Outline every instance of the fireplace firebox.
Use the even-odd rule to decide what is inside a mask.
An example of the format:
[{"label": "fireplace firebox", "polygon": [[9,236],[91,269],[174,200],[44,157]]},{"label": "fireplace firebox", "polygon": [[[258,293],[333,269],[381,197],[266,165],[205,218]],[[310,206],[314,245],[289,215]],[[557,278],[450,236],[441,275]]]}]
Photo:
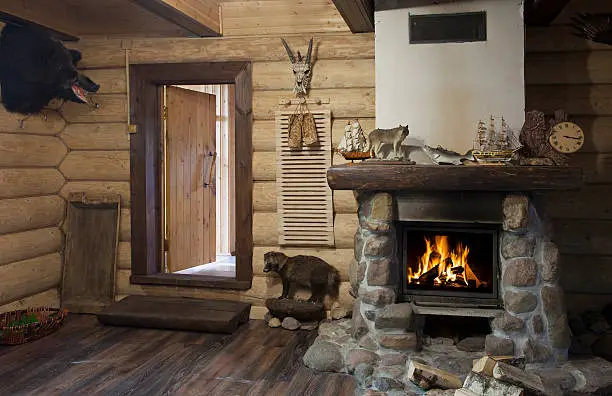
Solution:
[{"label": "fireplace firebox", "polygon": [[459,302],[492,305],[497,305],[499,269],[498,264],[498,224],[464,223],[408,222],[397,222],[400,278],[402,280],[400,300],[406,301],[455,303]]}]

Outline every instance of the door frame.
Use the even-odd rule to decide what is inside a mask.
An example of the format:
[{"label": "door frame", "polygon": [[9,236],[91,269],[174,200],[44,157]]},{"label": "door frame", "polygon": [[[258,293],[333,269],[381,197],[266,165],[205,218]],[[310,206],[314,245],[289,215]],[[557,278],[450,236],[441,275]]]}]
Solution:
[{"label": "door frame", "polygon": [[[252,228],[252,194],[253,188],[252,165],[252,65],[249,61],[233,62],[162,63],[130,65],[130,123],[136,126],[136,133],[131,133],[130,140],[131,235],[131,283],[218,288],[245,290],[250,289],[253,275],[252,262],[253,241]],[[162,265],[162,199],[161,195],[162,115],[162,85],[200,85],[235,84],[235,133],[234,146],[236,167],[234,180],[235,196],[235,229],[236,277],[230,278],[197,275],[164,273]]]}]

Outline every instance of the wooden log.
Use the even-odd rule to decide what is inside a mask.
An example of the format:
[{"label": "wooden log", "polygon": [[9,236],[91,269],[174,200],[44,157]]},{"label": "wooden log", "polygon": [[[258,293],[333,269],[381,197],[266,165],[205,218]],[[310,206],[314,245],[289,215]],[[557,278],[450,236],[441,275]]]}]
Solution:
[{"label": "wooden log", "polygon": [[[177,288],[170,286],[131,284],[129,280],[131,274],[130,270],[118,269],[116,276],[116,290],[117,294],[140,295],[154,295],[180,297],[205,298],[248,302],[257,306],[264,306],[266,298],[274,298],[279,297],[282,291],[282,286],[280,279],[268,277],[254,276],[251,289],[245,291],[241,291],[225,289],[211,289],[184,287]],[[353,299],[349,294],[350,282],[342,282],[340,286],[340,291],[339,302],[342,307],[348,308],[352,307]],[[301,290],[296,293],[296,298],[307,299],[310,295]]]},{"label": "wooden log", "polygon": [[[315,89],[330,88],[368,88],[375,87],[375,78],[374,59],[352,59],[350,60],[325,60],[317,61],[313,69],[311,88]],[[282,61],[278,62],[258,62],[253,65],[253,90],[282,90],[289,91],[293,89],[294,79],[292,71],[287,66],[287,61]]]},{"label": "wooden log", "polygon": [[0,305],[6,304],[22,298],[36,294],[59,286],[61,277],[62,260],[59,252],[37,257],[0,266]]},{"label": "wooden log", "polygon": [[357,213],[358,207],[358,203],[352,191],[344,190],[337,190],[333,192],[333,198],[334,210],[336,213],[347,214],[353,214]]},{"label": "wooden log", "polygon": [[354,250],[351,248],[344,249],[290,248],[285,248],[278,246],[270,246],[268,247],[258,246],[253,247],[253,273],[260,276],[271,276],[271,273],[263,273],[264,263],[264,253],[271,251],[276,251],[281,252],[289,256],[301,255],[310,255],[318,257],[322,259],[337,269],[340,273],[342,281],[348,281],[349,266],[354,259]]},{"label": "wooden log", "polygon": [[109,68],[107,69],[93,69],[86,72],[87,76],[101,86],[97,94],[125,93],[127,92],[126,75],[125,68]]},{"label": "wooden log", "polygon": [[[375,92],[374,88],[349,88],[340,90],[336,89],[314,89],[310,91],[310,97],[326,98],[330,99],[330,108],[335,118],[345,118],[355,114],[360,114],[364,117],[375,117],[375,104],[374,100]],[[253,113],[256,120],[262,119],[273,120],[275,117],[275,112],[278,108],[278,103],[281,98],[291,98],[291,92],[287,91],[255,91],[253,94]]]},{"label": "wooden log", "polygon": [[9,312],[11,311],[25,309],[33,307],[39,307],[60,308],[60,301],[58,288],[51,288],[51,289],[17,300],[5,305],[0,306],[0,313]]},{"label": "wooden log", "polygon": [[131,242],[120,242],[118,246],[117,255],[117,268],[122,269],[131,269]]},{"label": "wooden log", "polygon": [[279,242],[278,239],[278,218],[276,213],[261,213],[255,212],[253,215],[253,242],[254,246],[277,246]]},{"label": "wooden log", "polygon": [[423,274],[419,277],[418,282],[420,284],[424,284],[433,286],[433,284],[435,279],[438,275],[438,271],[439,265],[435,265],[435,266]]},{"label": "wooden log", "polygon": [[16,113],[10,113],[0,106],[0,132],[31,134],[42,135],[54,135],[60,132],[64,129],[66,122],[57,111],[49,109],[43,109],[39,114],[26,117]]},{"label": "wooden log", "polygon": [[524,371],[526,362],[524,357],[506,356],[485,356],[481,358],[473,360],[473,366],[472,371],[481,374],[493,377],[493,370],[495,366],[498,362],[502,362],[506,364],[514,366]]},{"label": "wooden log", "polygon": [[0,265],[28,259],[60,251],[63,240],[62,234],[59,228],[55,227],[49,227],[41,229],[28,231],[19,233],[0,235]]},{"label": "wooden log", "polygon": [[526,30],[525,43],[525,48],[527,53],[538,52],[552,52],[556,53],[582,51],[603,51],[612,49],[608,45],[594,42],[577,37],[572,34],[573,29],[567,25],[552,26],[537,28],[530,28]]},{"label": "wooden log", "polygon": [[525,59],[525,83],[529,85],[558,84],[564,85],[573,84],[607,84],[612,83],[612,76],[605,72],[612,67],[612,51],[593,51],[590,52],[535,53],[528,54]]},{"label": "wooden log", "polygon": [[464,382],[462,387],[466,388],[475,393],[481,395],[510,396],[524,396],[525,393],[523,389],[514,385],[502,382],[494,378],[473,372],[470,372]]},{"label": "wooden log", "polygon": [[272,152],[254,152],[253,155],[252,167],[253,169],[253,181],[276,181],[276,153]]},{"label": "wooden log", "polygon": [[119,228],[120,236],[120,241],[125,242],[131,242],[131,213],[130,209],[121,209],[120,222],[120,230]]},{"label": "wooden log", "polygon": [[78,123],[74,123],[66,126],[60,136],[64,142],[70,149],[75,150],[129,150],[130,142],[126,127],[126,124],[118,123],[104,123],[100,124]]},{"label": "wooden log", "polygon": [[64,217],[65,211],[65,201],[60,197],[53,195],[36,197],[0,200],[0,234],[16,233],[24,231],[52,226],[58,226]]},{"label": "wooden log", "polygon": [[593,220],[559,220],[552,222],[555,232],[555,242],[562,254],[601,255],[612,255],[612,238],[610,238],[610,227],[609,222]]},{"label": "wooden log", "polygon": [[[279,43],[278,36],[256,37],[210,38],[199,40],[174,38],[170,39],[151,39],[147,38],[131,40],[132,44],[130,59],[131,64],[175,62],[192,62],[244,60],[248,59],[254,62],[261,61],[284,61],[288,58],[286,51]],[[375,58],[374,34],[361,34],[339,33],[321,35],[314,37],[316,44],[316,59],[352,59]],[[79,65],[83,68],[120,67],[125,65],[125,54],[121,46],[121,40],[88,40],[81,43],[72,43],[68,45],[72,48],[77,48],[83,52],[83,58]],[[286,39],[291,48],[307,48],[308,42],[313,35],[309,34],[301,36],[297,35]]]},{"label": "wooden log", "polygon": [[44,166],[53,167],[59,164],[67,153],[67,148],[59,138],[51,136],[43,136],[7,133],[0,133],[0,166],[5,167],[35,167]]},{"label": "wooden log", "polygon": [[127,122],[127,96],[124,94],[108,94],[106,95],[94,95],[92,101],[99,104],[98,108],[93,107],[86,104],[82,104],[73,102],[66,102],[61,109],[61,115],[70,123],[88,122],[92,123],[103,122]]},{"label": "wooden log", "polygon": [[521,369],[502,362],[497,362],[493,371],[493,377],[497,379],[517,386],[540,395],[546,394],[546,389],[545,389],[541,379],[538,375],[532,373],[528,373]]},{"label": "wooden log", "polygon": [[459,377],[451,373],[435,368],[413,360],[411,360],[409,364],[407,373],[406,374],[407,378],[418,386],[426,390],[434,388],[449,389],[456,389],[462,387],[462,382]]},{"label": "wooden log", "polygon": [[336,214],[334,221],[334,228],[335,248],[347,248],[352,249],[354,246],[354,237],[358,227],[358,218],[356,214]]},{"label": "wooden log", "polygon": [[118,194],[121,196],[121,207],[125,208],[130,206],[130,182],[96,181],[68,181],[60,191],[60,195],[65,198],[68,198],[69,194],[75,192],[84,192],[89,195]]},{"label": "wooden log", "polygon": [[570,165],[581,167],[584,171],[583,179],[585,184],[607,184],[612,183],[612,153],[601,153],[597,154],[581,153],[579,152],[570,157]]},{"label": "wooden log", "polygon": [[62,187],[65,181],[64,177],[57,169],[45,168],[28,169],[22,168],[20,169],[0,169],[0,199],[42,195],[53,194],[57,193]]},{"label": "wooden log", "polygon": [[[250,1],[226,2],[221,2],[221,14],[223,18],[223,36],[232,36],[281,35],[311,33],[316,25],[316,32],[343,32],[348,31],[348,27],[332,3],[325,0],[310,0],[306,2],[270,0],[254,2]],[[298,49],[305,55],[306,49],[290,46],[295,53]]]},{"label": "wooden log", "polygon": [[574,116],[584,116],[591,115],[608,116],[612,115],[612,86],[605,84],[600,85],[530,85],[526,86],[526,108],[531,109],[537,109],[546,113],[554,113],[555,110],[562,109]]},{"label": "wooden log", "polygon": [[67,180],[98,180],[121,181],[128,181],[130,176],[130,155],[129,151],[71,151],[66,157],[59,168]]},{"label": "wooden log", "polygon": [[325,317],[325,310],[322,303],[313,303],[306,301],[291,299],[270,298],[265,300],[265,305],[273,316],[282,320],[286,317],[292,317],[298,320],[307,322],[312,321],[319,321]]},{"label": "wooden log", "polygon": [[276,182],[257,182],[253,184],[253,210],[257,212],[277,212]]},{"label": "wooden log", "polygon": [[584,186],[579,192],[569,191],[563,194],[542,194],[543,203],[537,207],[539,213],[544,214],[549,218],[560,220],[567,220],[571,219],[576,220],[612,220],[612,200],[602,200],[601,197],[612,196],[612,185],[606,184],[600,185],[590,185]]},{"label": "wooden log", "polygon": [[[580,254],[565,254],[561,256],[559,266],[560,284],[565,294],[580,293],[599,294],[606,295],[612,288],[612,278],[609,276],[602,276],[602,274],[607,274],[612,266],[612,257],[608,256],[587,256]],[[570,298],[566,298],[569,304]]]},{"label": "wooden log", "polygon": [[[267,151],[272,152],[276,151],[276,139],[275,120],[255,120],[253,126],[253,147],[254,151]],[[345,132],[346,121],[351,120],[358,119],[362,127],[363,131],[367,134],[375,128],[375,119],[362,117],[358,113],[350,117],[332,119],[332,146],[335,147],[339,144],[341,138]],[[584,121],[581,125],[585,125]]]}]

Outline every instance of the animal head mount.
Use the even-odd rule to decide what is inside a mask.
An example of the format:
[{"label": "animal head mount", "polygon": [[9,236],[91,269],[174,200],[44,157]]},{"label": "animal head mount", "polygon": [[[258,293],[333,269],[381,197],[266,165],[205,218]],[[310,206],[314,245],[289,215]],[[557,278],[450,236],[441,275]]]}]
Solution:
[{"label": "animal head mount", "polygon": [[68,50],[60,41],[55,39],[44,30],[31,26],[17,26],[9,23],[2,30],[0,37],[0,85],[3,105],[7,111],[27,115],[39,113],[51,100],[57,98],[80,103],[87,103],[86,94],[95,92],[99,89],[99,85],[77,70],[77,64],[81,58],[81,52],[74,50]]},{"label": "animal head mount", "polygon": [[295,78],[294,85],[294,92],[299,96],[306,96],[310,87],[311,77],[311,70],[312,66],[311,62],[313,39],[310,39],[306,58],[303,58],[299,50],[297,52],[297,59],[293,52],[285,40],[282,37],[281,40],[286,50],[291,63],[291,67]]}]

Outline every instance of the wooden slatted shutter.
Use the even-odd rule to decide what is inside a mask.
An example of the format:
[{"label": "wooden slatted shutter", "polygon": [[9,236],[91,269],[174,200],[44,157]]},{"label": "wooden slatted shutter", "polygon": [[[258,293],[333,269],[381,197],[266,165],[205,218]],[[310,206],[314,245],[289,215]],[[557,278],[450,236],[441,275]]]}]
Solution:
[{"label": "wooden slatted shutter", "polygon": [[279,246],[334,246],[332,192],[327,183],[326,171],[331,165],[331,114],[329,109],[317,110],[311,110],[315,120],[319,144],[312,146],[303,146],[298,150],[293,150],[288,147],[288,131],[289,115],[294,114],[292,110],[276,111],[276,138],[277,168],[276,177],[277,199],[277,210],[279,217]]}]

